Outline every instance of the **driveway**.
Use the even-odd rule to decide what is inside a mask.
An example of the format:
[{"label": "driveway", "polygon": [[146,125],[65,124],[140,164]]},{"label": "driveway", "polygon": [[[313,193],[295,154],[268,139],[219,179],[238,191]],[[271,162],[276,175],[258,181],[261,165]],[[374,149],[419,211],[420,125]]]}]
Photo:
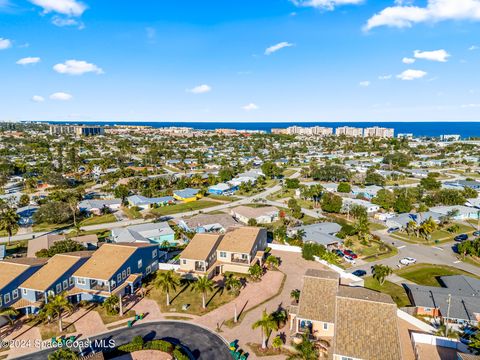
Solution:
[{"label": "driveway", "polygon": [[[136,336],[141,336],[147,341],[155,339],[162,339],[170,341],[177,344],[181,344],[190,351],[194,359],[201,360],[231,360],[231,356],[227,345],[221,337],[206,329],[189,323],[172,321],[159,321],[136,325],[131,328],[124,328],[90,338],[92,342],[92,347],[85,350],[83,355],[86,355],[93,350],[98,351],[102,350],[102,347],[94,345],[95,340],[105,340],[107,344],[110,340],[114,341],[116,347],[129,342]],[[20,359],[43,360],[47,358],[52,349],[48,349],[17,358]]]}]

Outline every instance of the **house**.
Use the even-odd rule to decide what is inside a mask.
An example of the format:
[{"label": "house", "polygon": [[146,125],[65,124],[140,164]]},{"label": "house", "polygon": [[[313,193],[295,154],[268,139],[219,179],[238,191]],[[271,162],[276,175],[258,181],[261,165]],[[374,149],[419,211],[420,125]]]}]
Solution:
[{"label": "house", "polygon": [[390,218],[386,220],[386,225],[390,228],[404,228],[412,221],[419,225],[430,218],[432,218],[435,222],[439,223],[442,219],[443,215],[439,213],[431,211],[419,213],[406,213]]},{"label": "house", "polygon": [[474,199],[467,199],[467,202],[464,204],[467,206],[475,208],[479,210],[480,210],[480,198],[476,198]]},{"label": "house", "polygon": [[382,187],[375,185],[370,185],[372,186],[367,186],[363,187],[353,186],[351,192],[352,195],[357,196],[361,196],[370,200],[376,196],[379,190],[383,189]]},{"label": "house", "polygon": [[118,211],[120,208],[122,203],[121,199],[97,200],[83,200],[78,204],[78,208],[80,212],[84,212],[96,215],[101,215],[104,209],[108,209],[108,211],[113,212]]},{"label": "house", "polygon": [[[289,322],[291,333],[298,335],[307,332],[317,339],[328,341],[331,345],[329,358],[336,360],[356,359],[401,360],[402,356],[399,337],[399,327],[397,317],[397,308],[390,296],[360,287],[353,287],[340,285],[339,274],[329,270],[316,270],[308,269],[305,275],[298,305],[292,305],[289,309]],[[381,337],[381,341],[377,340]]]},{"label": "house", "polygon": [[0,309],[2,309],[10,306],[21,298],[21,294],[19,288],[20,285],[42,267],[45,263],[47,259],[37,259],[20,258],[16,259],[0,260]]},{"label": "house", "polygon": [[133,243],[135,242],[152,243],[159,245],[167,242],[171,244],[175,244],[175,232],[167,222],[159,222],[157,223],[148,223],[129,226],[125,228],[114,228],[111,232],[111,240],[115,243]]},{"label": "house", "polygon": [[266,229],[254,227],[242,227],[227,231],[225,234],[196,234],[184,250],[180,255],[180,267],[179,271],[190,277],[206,276],[211,277],[217,274],[228,272],[247,273],[250,266],[262,261],[263,257],[263,252],[267,245],[267,234]]},{"label": "house", "polygon": [[369,213],[375,213],[379,211],[380,207],[377,205],[365,200],[360,199],[344,198],[343,199],[343,206],[342,211],[345,213],[349,212],[352,207],[356,205],[356,206],[360,206],[365,208],[368,214]]},{"label": "house", "polygon": [[480,320],[480,280],[468,276],[460,275],[443,276],[438,279],[443,287],[423,286],[412,284],[403,284],[412,303],[416,308],[416,314],[436,318],[441,318],[451,323],[476,325]]},{"label": "house", "polygon": [[278,220],[279,218],[279,209],[273,206],[259,207],[240,206],[233,208],[230,212],[233,218],[245,224],[248,224],[249,220],[253,219],[258,224],[268,224]]},{"label": "house", "polygon": [[57,254],[48,260],[46,264],[22,283],[19,287],[21,291],[21,298],[13,306],[17,309],[27,314],[37,313],[40,308],[47,300],[48,296],[52,295],[59,294],[70,289],[74,286],[74,281],[72,277],[73,273],[90,258],[93,252],[89,251],[82,251],[63,254]]},{"label": "house", "polygon": [[178,226],[188,232],[204,233],[208,233],[215,232],[224,233],[230,228],[243,226],[244,225],[239,223],[229,215],[221,213],[223,214],[199,214],[191,217],[187,219],[181,219],[177,220]]},{"label": "house", "polygon": [[159,250],[156,244],[137,243],[121,244],[111,244],[107,243],[102,246],[77,270],[73,273],[74,283],[74,287],[67,292],[75,303],[82,300],[95,301],[102,301],[112,295],[117,295],[121,297],[126,294],[134,293],[140,286],[143,278],[158,269],[159,257]]},{"label": "house", "polygon": [[174,198],[170,196],[151,198],[139,195],[133,195],[128,197],[127,196],[127,201],[130,207],[131,206],[137,207],[143,210],[149,209],[154,206],[164,206],[174,204],[175,202]]},{"label": "house", "polygon": [[[50,234],[46,234],[37,238],[32,239],[28,241],[27,256],[28,257],[32,258],[36,257],[36,253],[43,249],[49,250],[51,246],[57,242],[67,240],[65,235]],[[97,235],[87,235],[71,238],[71,240],[75,241],[81,244],[88,249],[92,249],[96,248],[98,243],[98,239]]]},{"label": "house", "polygon": [[456,215],[452,219],[459,220],[464,220],[473,219],[475,220],[480,219],[480,209],[459,205],[453,206],[440,206],[432,207],[430,210],[437,213],[444,215],[444,216],[455,211]]},{"label": "house", "polygon": [[186,189],[174,191],[173,196],[176,200],[182,201],[186,203],[195,201],[200,198],[201,198],[200,191],[199,189],[186,188]]},{"label": "house", "polygon": [[289,237],[293,237],[300,231],[304,231],[303,242],[312,242],[323,245],[326,247],[337,247],[343,244],[343,240],[335,236],[341,229],[341,225],[333,222],[325,222],[323,223],[319,223],[303,226],[288,229],[287,233]]},{"label": "house", "polygon": [[18,223],[23,226],[28,226],[33,224],[33,216],[35,213],[39,208],[39,206],[35,206],[29,205],[17,209],[16,212],[20,217],[19,221]]},{"label": "house", "polygon": [[455,180],[457,181],[449,182],[445,182],[444,185],[449,187],[450,188],[455,188],[461,190],[466,188],[470,188],[477,191],[480,191],[480,183],[479,181],[469,180]]},{"label": "house", "polygon": [[235,191],[238,190],[238,186],[233,186],[227,183],[218,183],[220,184],[213,185],[208,188],[208,192],[209,194],[222,195],[231,194]]}]

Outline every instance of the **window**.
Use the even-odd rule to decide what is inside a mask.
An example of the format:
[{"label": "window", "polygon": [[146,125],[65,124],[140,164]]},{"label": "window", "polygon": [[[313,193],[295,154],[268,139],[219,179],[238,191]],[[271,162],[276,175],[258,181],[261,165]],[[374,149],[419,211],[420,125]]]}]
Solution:
[{"label": "window", "polygon": [[2,306],[2,297],[0,295],[0,306]]},{"label": "window", "polygon": [[53,290],[49,290],[47,293],[47,297],[55,295],[54,291]]},{"label": "window", "polygon": [[158,267],[158,261],[154,261],[151,265],[152,270],[156,270]]},{"label": "window", "polygon": [[220,257],[222,258],[226,258],[227,256],[226,252],[221,251],[220,253]]},{"label": "window", "polygon": [[56,290],[57,294],[61,292],[62,290],[61,284],[57,284],[56,286]]},{"label": "window", "polygon": [[28,290],[24,288],[22,290],[22,294],[25,295],[29,294],[28,293]]},{"label": "window", "polygon": [[187,264],[187,260],[185,259],[182,260],[183,265],[186,265]]},{"label": "window", "polygon": [[426,312],[430,312],[433,310],[431,308],[425,307],[424,310]]},{"label": "window", "polygon": [[154,260],[157,256],[158,252],[156,249],[152,251],[152,257]]},{"label": "window", "polygon": [[355,360],[353,358],[349,357],[342,356],[341,359],[342,360]]},{"label": "window", "polygon": [[18,298],[19,296],[19,291],[20,290],[16,289],[12,292],[12,296],[14,300]]},{"label": "window", "polygon": [[65,291],[68,287],[68,280],[64,280],[63,283],[63,288]]},{"label": "window", "polygon": [[120,272],[117,276],[117,282],[120,283],[122,279],[121,273]]},{"label": "window", "polygon": [[128,277],[131,273],[131,269],[129,266],[127,269],[127,275]]},{"label": "window", "polygon": [[138,260],[138,269],[141,269],[143,265],[142,259]]},{"label": "window", "polygon": [[242,254],[242,259],[244,260],[248,260],[248,255],[246,254]]},{"label": "window", "polygon": [[113,280],[111,280],[110,284],[110,288],[113,289],[116,287],[116,282]]},{"label": "window", "polygon": [[8,293],[4,295],[4,302],[5,304],[9,303],[11,299],[10,298],[10,293]]},{"label": "window", "polygon": [[84,278],[77,278],[77,284],[82,285],[86,285],[86,279]]},{"label": "window", "polygon": [[74,278],[70,278],[69,281],[69,283],[71,286],[74,285]]},{"label": "window", "polygon": [[126,272],[124,269],[122,272],[122,279],[125,279],[126,277]]},{"label": "window", "polygon": [[323,323],[323,328],[324,330],[328,330],[328,323]]},{"label": "window", "polygon": [[148,266],[146,268],[146,273],[147,275],[151,273],[151,268],[152,267]]}]

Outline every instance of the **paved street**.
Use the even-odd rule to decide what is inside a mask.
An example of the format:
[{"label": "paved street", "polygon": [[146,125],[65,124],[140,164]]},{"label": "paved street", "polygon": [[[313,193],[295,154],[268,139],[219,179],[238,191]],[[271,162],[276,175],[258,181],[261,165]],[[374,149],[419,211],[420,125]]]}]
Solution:
[{"label": "paved street", "polygon": [[[96,340],[114,341],[116,347],[123,344],[130,342],[133,337],[140,335],[147,341],[155,339],[163,339],[177,344],[179,343],[186,347],[191,353],[194,359],[203,360],[231,360],[231,356],[228,349],[228,345],[221,337],[206,329],[189,323],[169,321],[156,321],[158,322],[145,323],[129,328],[124,328],[103,334],[90,338],[93,343]],[[48,349],[39,352],[20,357],[17,359],[34,360],[44,360],[52,350]],[[97,346],[93,346],[84,351],[84,356],[94,350],[99,351],[102,347]]]}]

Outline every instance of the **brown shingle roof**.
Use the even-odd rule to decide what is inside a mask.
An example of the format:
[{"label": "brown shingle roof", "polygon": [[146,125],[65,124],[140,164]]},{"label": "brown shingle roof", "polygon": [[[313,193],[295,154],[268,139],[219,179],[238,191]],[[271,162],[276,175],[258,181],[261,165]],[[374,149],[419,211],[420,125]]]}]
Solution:
[{"label": "brown shingle roof", "polygon": [[32,289],[40,291],[45,291],[66,272],[70,269],[84,256],[68,254],[57,254],[48,260],[47,264],[35,273],[19,286],[22,288]]},{"label": "brown shingle roof", "polygon": [[339,275],[336,273],[331,271],[313,270],[308,270],[304,278],[304,282],[300,298],[298,316],[303,319],[333,323],[335,322],[335,301],[337,292],[339,285]]},{"label": "brown shingle roof", "polygon": [[157,247],[159,245],[143,243],[144,244],[136,243],[131,244],[105,244],[98,249],[85,264],[82,265],[74,274],[74,276],[102,280],[109,280],[115,273],[139,247]]},{"label": "brown shingle roof", "polygon": [[89,234],[91,235],[86,235],[69,238],[72,240],[81,243],[87,243],[94,244],[98,243],[98,236],[95,234]]},{"label": "brown shingle roof", "polygon": [[214,251],[223,235],[216,234],[196,234],[183,251],[180,256],[181,258],[194,260],[198,260],[205,261],[213,249]]},{"label": "brown shingle roof", "polygon": [[334,347],[334,354],[349,357],[373,360],[402,360],[399,340],[399,336],[397,318],[397,308],[395,303],[380,302],[369,300],[365,301],[358,298],[345,297],[339,296],[336,301],[336,313]]},{"label": "brown shingle roof", "polygon": [[10,262],[0,261],[0,290],[6,286],[30,267],[29,265],[14,263]]},{"label": "brown shingle roof", "polygon": [[28,241],[27,256],[33,258],[37,252],[43,249],[48,249],[56,242],[61,241],[66,239],[65,235],[47,234],[34,239]]},{"label": "brown shingle roof", "polygon": [[262,228],[254,227],[242,227],[240,228],[236,228],[226,233],[220,243],[217,250],[222,251],[234,252],[239,253],[250,253],[255,243],[260,236],[266,236],[266,230]]},{"label": "brown shingle roof", "polygon": [[361,300],[369,301],[380,302],[388,304],[395,304],[390,295],[371,290],[361,287],[340,286],[338,290],[337,296],[342,297]]}]

